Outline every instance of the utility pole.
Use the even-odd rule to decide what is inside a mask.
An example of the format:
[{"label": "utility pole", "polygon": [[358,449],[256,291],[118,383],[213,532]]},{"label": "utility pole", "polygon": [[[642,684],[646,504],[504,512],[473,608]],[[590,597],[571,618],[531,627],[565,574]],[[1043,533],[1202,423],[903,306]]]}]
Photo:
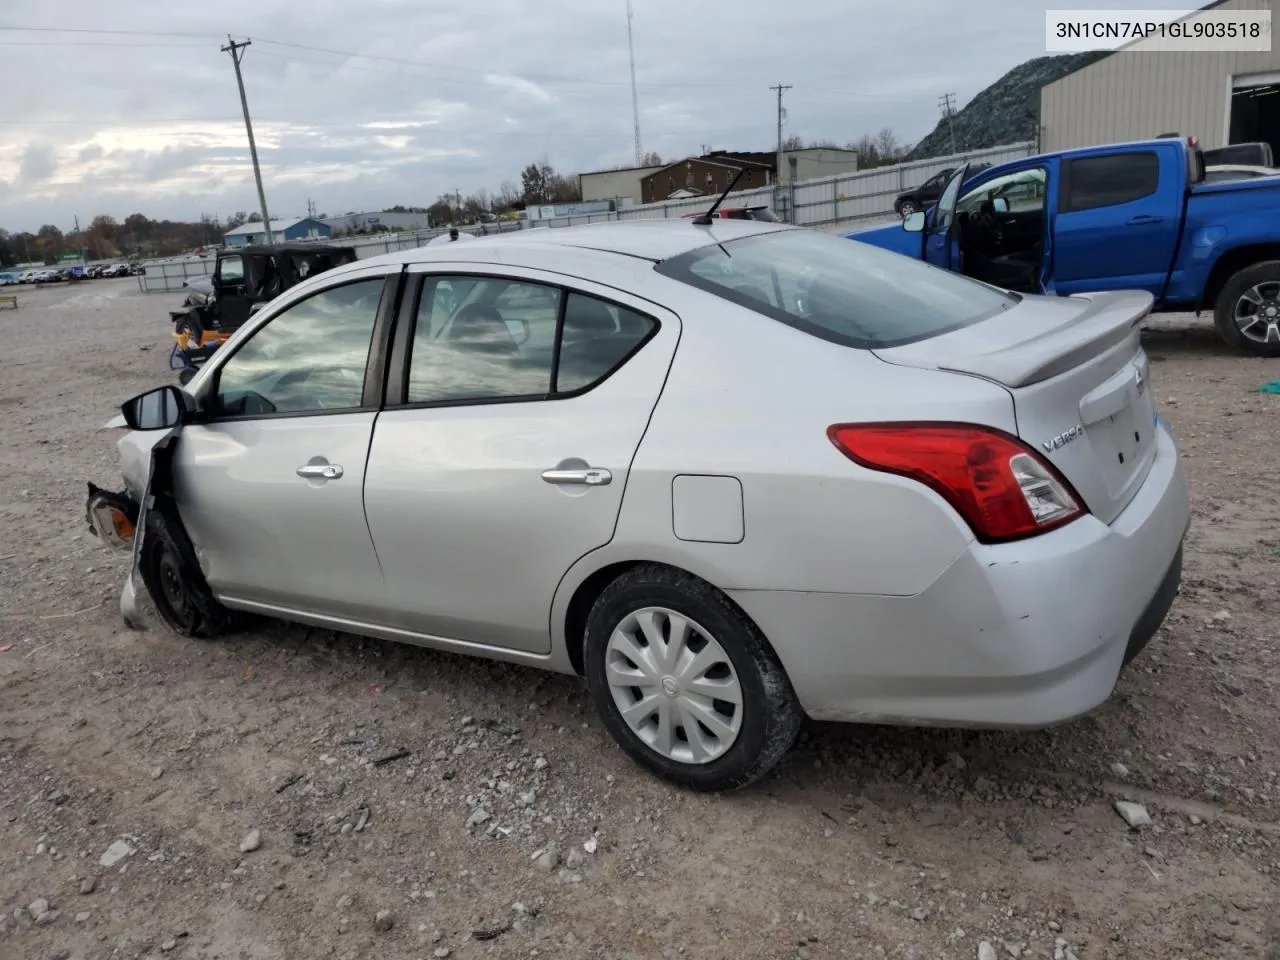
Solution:
[{"label": "utility pole", "polygon": [[77,253],[80,261],[83,265],[85,259],[84,254],[84,250],[78,217],[78,215],[74,215],[74,223],[77,240]]},{"label": "utility pole", "polygon": [[633,16],[631,0],[627,0],[626,5],[628,41],[630,60],[630,75],[633,112],[635,165],[639,167],[643,165],[643,156],[639,117],[637,88],[632,24]]},{"label": "utility pole", "polygon": [[947,120],[950,137],[952,154],[958,153],[953,120],[953,105],[952,100],[956,95],[953,93],[946,93],[939,100],[939,105],[942,109],[945,117]]},{"label": "utility pole", "polygon": [[228,34],[228,46],[221,47],[221,51],[230,53],[233,61],[246,128],[263,222],[266,244],[271,245],[274,241],[262,180],[257,152],[241,70],[241,61],[243,57],[243,50],[251,44],[250,40],[237,43]]},{"label": "utility pole", "polygon": [[777,92],[777,151],[775,184],[781,183],[784,166],[782,133],[784,114],[782,103],[783,94],[785,90],[791,89],[792,85],[785,85],[780,83],[769,88]]}]

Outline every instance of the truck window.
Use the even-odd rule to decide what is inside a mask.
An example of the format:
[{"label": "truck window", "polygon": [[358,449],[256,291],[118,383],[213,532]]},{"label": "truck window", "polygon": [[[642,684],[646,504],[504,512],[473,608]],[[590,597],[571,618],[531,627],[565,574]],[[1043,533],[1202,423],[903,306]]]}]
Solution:
[{"label": "truck window", "polygon": [[1154,150],[1070,159],[1064,165],[1062,213],[1094,209],[1131,202],[1155,194],[1159,181],[1159,160]]}]

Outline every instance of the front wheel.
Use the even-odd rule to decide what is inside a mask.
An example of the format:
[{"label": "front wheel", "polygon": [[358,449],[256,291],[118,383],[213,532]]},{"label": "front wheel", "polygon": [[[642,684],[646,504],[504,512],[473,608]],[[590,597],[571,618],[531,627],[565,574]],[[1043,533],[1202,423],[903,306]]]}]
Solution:
[{"label": "front wheel", "polygon": [[1215,306],[1215,322],[1220,338],[1231,347],[1262,357],[1280,357],[1280,260],[1261,262],[1241,270],[1229,279],[1221,291]]},{"label": "front wheel", "polygon": [[673,782],[702,792],[740,788],[767,774],[794,745],[804,716],[783,668],[762,633],[724,594],[692,575],[665,566],[646,564],[623,574],[603,591],[588,616],[585,656],[586,680],[606,727],[622,748],[637,762]]},{"label": "front wheel", "polygon": [[904,219],[911,214],[917,211],[917,204],[909,200],[904,200],[898,204],[896,209],[899,216]]},{"label": "front wheel", "polygon": [[160,616],[176,632],[185,636],[214,636],[230,626],[230,614],[215,598],[198,565],[193,547],[178,518],[162,506],[156,506],[143,519],[143,540],[139,571]]}]

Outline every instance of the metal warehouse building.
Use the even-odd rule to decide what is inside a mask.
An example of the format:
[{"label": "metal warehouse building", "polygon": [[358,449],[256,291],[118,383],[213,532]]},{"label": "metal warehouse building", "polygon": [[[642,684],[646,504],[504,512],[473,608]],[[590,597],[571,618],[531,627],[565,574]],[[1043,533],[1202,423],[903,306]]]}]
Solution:
[{"label": "metal warehouse building", "polygon": [[[1267,141],[1280,161],[1280,51],[1273,19],[1271,52],[1227,52],[1211,51],[1143,52],[1139,42],[1042,88],[1041,95],[1041,149],[1051,151],[1103,143],[1144,139],[1172,132],[1198,137],[1202,147],[1211,148],[1251,141]],[[1234,10],[1273,10],[1273,0],[1225,0],[1202,8],[1222,12]]]}]

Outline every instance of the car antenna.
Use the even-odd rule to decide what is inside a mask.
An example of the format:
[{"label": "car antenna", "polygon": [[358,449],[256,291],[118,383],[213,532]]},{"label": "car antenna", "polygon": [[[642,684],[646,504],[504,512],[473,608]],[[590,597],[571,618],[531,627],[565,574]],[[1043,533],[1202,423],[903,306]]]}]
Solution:
[{"label": "car antenna", "polygon": [[731,181],[725,191],[721,194],[710,208],[705,212],[692,220],[693,224],[698,225],[711,225],[713,216],[716,211],[727,196],[732,190],[746,169],[740,166],[737,173]]}]

